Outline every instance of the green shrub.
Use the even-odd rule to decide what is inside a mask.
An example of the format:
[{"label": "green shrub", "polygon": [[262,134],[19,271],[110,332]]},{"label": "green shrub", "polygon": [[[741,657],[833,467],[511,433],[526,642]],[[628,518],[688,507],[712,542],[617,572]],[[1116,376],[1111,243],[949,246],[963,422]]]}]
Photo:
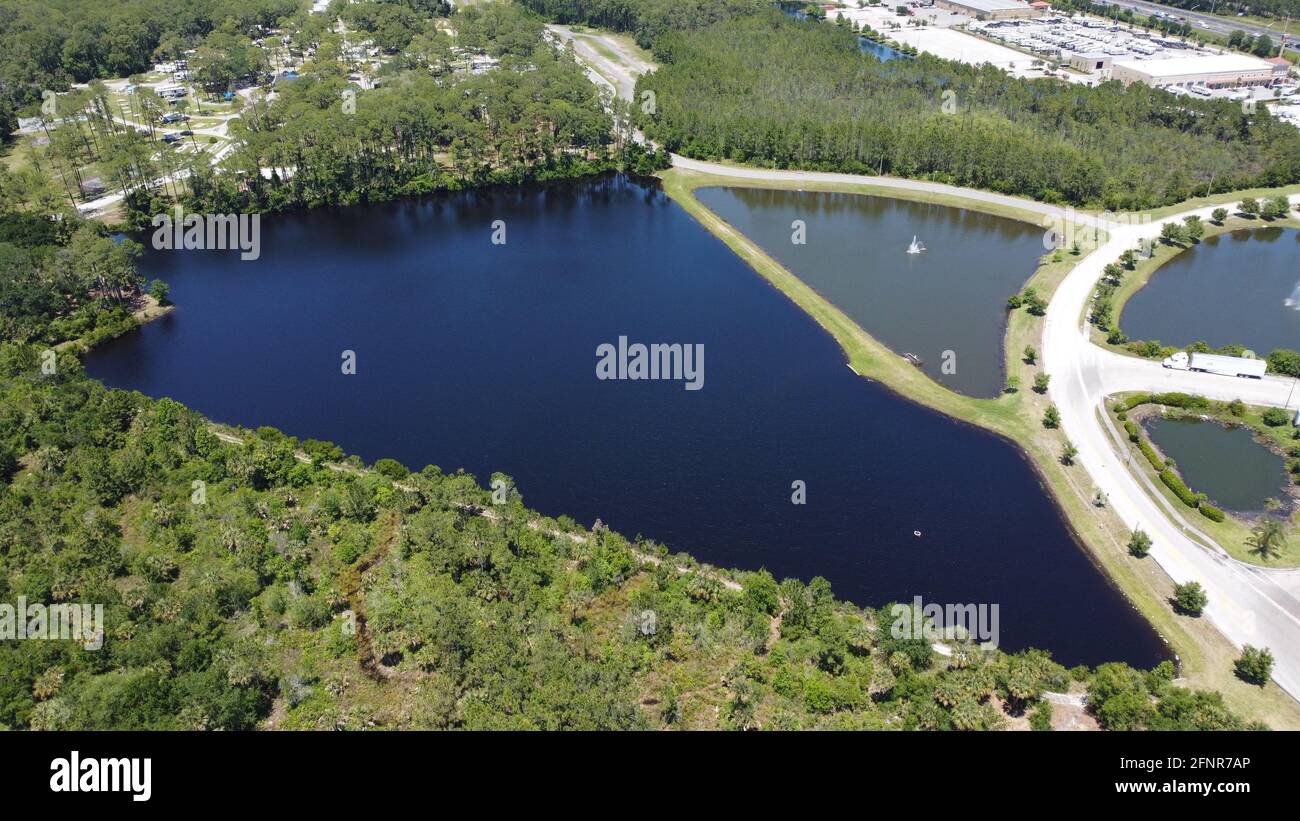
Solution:
[{"label": "green shrub", "polygon": [[1134,531],[1128,545],[1128,549],[1131,555],[1137,558],[1142,558],[1148,555],[1152,544],[1150,536],[1140,529]]},{"label": "green shrub", "polygon": [[1241,657],[1235,663],[1235,673],[1242,679],[1250,683],[1262,686],[1268,682],[1274,662],[1274,657],[1267,648],[1257,648],[1250,645],[1244,645]]},{"label": "green shrub", "polygon": [[379,473],[391,479],[398,480],[404,479],[409,476],[409,470],[399,462],[390,458],[382,458],[374,463],[374,470]]},{"label": "green shrub", "polygon": [[1174,591],[1174,601],[1177,611],[1185,615],[1200,616],[1208,602],[1208,597],[1203,588],[1198,582],[1192,581],[1185,584],[1176,585]]},{"label": "green shrub", "polygon": [[1045,701],[1038,704],[1029,715],[1029,725],[1032,731],[1052,731],[1051,718],[1051,704]]},{"label": "green shrub", "polygon": [[1300,352],[1294,350],[1278,348],[1272,351],[1267,358],[1269,370],[1278,374],[1292,376],[1300,376]]},{"label": "green shrub", "polygon": [[1225,513],[1220,509],[1208,503],[1202,502],[1198,509],[1201,514],[1212,521],[1221,522],[1225,521]]},{"label": "green shrub", "polygon": [[1150,444],[1144,439],[1140,439],[1137,444],[1140,450],[1150,463],[1157,471],[1161,471],[1165,470],[1166,466],[1161,458]]},{"label": "green shrub", "polygon": [[331,615],[329,605],[322,597],[314,595],[299,595],[289,609],[289,620],[292,627],[300,629],[316,629],[323,626],[329,622]]},{"label": "green shrub", "polygon": [[1179,392],[1166,392],[1152,395],[1150,401],[1156,404],[1186,409],[1204,409],[1210,407],[1210,400],[1203,396],[1195,395]]},{"label": "green shrub", "polygon": [[1289,411],[1285,409],[1273,407],[1265,410],[1261,416],[1262,421],[1267,425],[1273,427],[1279,427],[1287,424],[1291,419],[1291,415]]},{"label": "green shrub", "polygon": [[1186,485],[1180,477],[1171,469],[1167,467],[1160,472],[1161,481],[1187,506],[1195,508],[1199,506],[1201,500]]}]

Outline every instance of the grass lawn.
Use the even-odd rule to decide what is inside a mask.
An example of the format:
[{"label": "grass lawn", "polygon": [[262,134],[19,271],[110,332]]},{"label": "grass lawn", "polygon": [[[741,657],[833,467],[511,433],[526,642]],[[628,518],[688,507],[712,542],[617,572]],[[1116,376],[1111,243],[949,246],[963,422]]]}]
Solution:
[{"label": "grass lawn", "polygon": [[1140,212],[1137,216],[1149,216],[1153,221],[1186,211],[1218,205],[1222,205],[1229,208],[1247,198],[1263,199],[1281,194],[1292,195],[1300,193],[1300,184],[1278,188],[1258,188],[1189,199],[1174,205]]},{"label": "grass lawn", "polygon": [[[933,381],[854,323],[848,316],[703,205],[692,194],[697,187],[726,186],[820,190],[904,198],[963,208],[1019,219],[1042,227],[1042,215],[953,196],[925,194],[867,185],[742,179],[671,169],[661,174],[666,193],[788,298],[815,319],[840,345],[852,370],[865,378],[876,380],[906,398],[1014,441],[1033,465],[1089,554],[1177,653],[1186,683],[1220,691],[1235,712],[1278,728],[1300,728],[1300,705],[1272,683],[1260,688],[1236,680],[1231,666],[1240,653],[1207,621],[1175,615],[1169,604],[1174,584],[1154,561],[1132,558],[1126,546],[1131,533],[1108,506],[1094,505],[1095,490],[1082,468],[1062,465],[1060,459],[1065,440],[1059,431],[1045,429],[1040,422],[1048,399],[1028,389],[1038,368],[1020,360],[1026,344],[1040,348],[1042,319],[1019,309],[1010,317],[1005,344],[1008,373],[1021,376],[1022,389],[993,399],[976,399],[959,395]],[[1062,250],[1046,256],[1027,284],[1047,300],[1081,256]]]}]

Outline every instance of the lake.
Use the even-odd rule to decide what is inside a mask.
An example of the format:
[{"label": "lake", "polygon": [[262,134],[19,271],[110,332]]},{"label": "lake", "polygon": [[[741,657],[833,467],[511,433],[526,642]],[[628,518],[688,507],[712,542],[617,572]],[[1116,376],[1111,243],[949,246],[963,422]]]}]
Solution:
[{"label": "lake", "polygon": [[882,62],[905,57],[903,53],[882,43],[877,42],[864,37],[859,37],[859,46],[861,51],[874,55]]},{"label": "lake", "polygon": [[[1166,656],[1163,643],[1085,556],[1016,447],[926,410],[852,374],[834,340],[653,185],[611,176],[589,180],[263,217],[261,258],[242,263],[235,252],[146,250],[139,269],[170,284],[176,311],[89,354],[87,370],[110,385],[176,399],[224,423],[275,426],[295,436],[330,440],[368,460],[392,456],[414,469],[430,464],[472,471],[483,484],[494,470],[513,476],[530,507],[590,524],[597,518],[629,536],[640,533],[714,564],[829,579],[840,596],[866,606],[923,595],[925,602],[999,604],[1003,647],[1046,647],[1067,665],[1117,659],[1148,667]],[[688,391],[683,380],[598,380],[598,348],[622,336],[633,343],[704,345],[701,388]],[[806,505],[791,503],[794,482],[806,483]],[[357,372],[342,374],[343,351],[355,352]],[[491,242],[496,220],[507,242]]]},{"label": "lake", "polygon": [[1120,316],[1121,327],[1132,339],[1157,340],[1181,347],[1202,339],[1213,347],[1239,343],[1263,356],[1275,348],[1300,349],[1300,310],[1286,301],[1300,299],[1300,230],[1265,227],[1228,232],[1211,237],[1174,257],[1156,271],[1148,282],[1129,299]]},{"label": "lake", "polygon": [[[865,37],[859,37],[859,47],[862,52],[871,54],[883,62],[908,56],[901,52],[882,43],[876,42]],[[807,20],[809,16],[800,5],[780,3],[779,6],[784,13],[796,19]]]},{"label": "lake", "polygon": [[1168,457],[1174,460],[1178,471],[1193,491],[1206,493],[1214,505],[1227,510],[1250,513],[1265,511],[1264,501],[1270,498],[1286,500],[1289,482],[1283,459],[1256,440],[1249,428],[1243,426],[1231,429],[1217,423],[1154,417],[1144,424],[1150,437]]},{"label": "lake", "polygon": [[[1043,230],[1029,224],[972,211],[889,198],[840,193],[749,188],[708,188],[695,191],[698,199],[895,352],[918,354],[928,376],[958,392],[977,397],[996,397],[1005,384],[1004,343],[1008,314],[1005,301],[1032,276],[1043,253]],[[797,219],[806,226],[803,244],[794,243],[792,225]],[[926,250],[916,254],[906,253],[914,235]]]}]

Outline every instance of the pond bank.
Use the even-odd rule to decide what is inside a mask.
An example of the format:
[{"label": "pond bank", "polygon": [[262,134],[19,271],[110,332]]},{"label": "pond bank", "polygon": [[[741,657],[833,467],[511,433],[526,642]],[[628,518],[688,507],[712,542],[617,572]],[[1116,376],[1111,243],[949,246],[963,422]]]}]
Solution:
[{"label": "pond bank", "polygon": [[[1205,404],[1194,407],[1180,408],[1155,402],[1132,406],[1125,413],[1124,423],[1133,447],[1130,469],[1143,472],[1166,500],[1187,510],[1192,510],[1160,477],[1151,454],[1163,464],[1168,462],[1166,451],[1144,430],[1144,423],[1153,417],[1248,429],[1257,444],[1286,461],[1289,470],[1300,455],[1300,440],[1293,438],[1296,430],[1289,425],[1271,426],[1263,422],[1264,408],[1205,400]],[[1283,479],[1290,483],[1279,489],[1278,496],[1284,506],[1276,511],[1242,511],[1224,510],[1223,522],[1192,512],[1192,523],[1237,560],[1260,566],[1273,568],[1300,567],[1300,488],[1295,481],[1296,474],[1287,473]],[[1247,542],[1256,523],[1266,514],[1287,522],[1289,547],[1280,557],[1264,559],[1252,552]],[[1134,394],[1126,397],[1116,397],[1114,408],[1125,407],[1147,395]],[[1192,481],[1186,481],[1192,493],[1205,490]],[[1170,469],[1181,475],[1175,463]]]}]

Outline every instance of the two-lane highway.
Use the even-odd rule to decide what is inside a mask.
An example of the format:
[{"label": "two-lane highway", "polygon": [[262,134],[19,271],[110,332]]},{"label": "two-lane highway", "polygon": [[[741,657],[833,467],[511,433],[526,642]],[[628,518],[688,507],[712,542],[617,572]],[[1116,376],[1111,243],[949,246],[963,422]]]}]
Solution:
[{"label": "two-lane highway", "polygon": [[[1271,25],[1263,26],[1234,19],[1157,3],[1146,0],[1096,0],[1101,4],[1127,8],[1148,16],[1158,12],[1176,18],[1184,18],[1196,28],[1228,37],[1236,29],[1256,37],[1265,33],[1271,38],[1275,49],[1280,48],[1287,21],[1280,20]],[[1300,52],[1300,39],[1293,34],[1299,24],[1293,22],[1287,37],[1287,51]],[[1208,0],[1200,6],[1207,12],[1212,6]],[[1270,56],[1278,56],[1275,51]]]}]

